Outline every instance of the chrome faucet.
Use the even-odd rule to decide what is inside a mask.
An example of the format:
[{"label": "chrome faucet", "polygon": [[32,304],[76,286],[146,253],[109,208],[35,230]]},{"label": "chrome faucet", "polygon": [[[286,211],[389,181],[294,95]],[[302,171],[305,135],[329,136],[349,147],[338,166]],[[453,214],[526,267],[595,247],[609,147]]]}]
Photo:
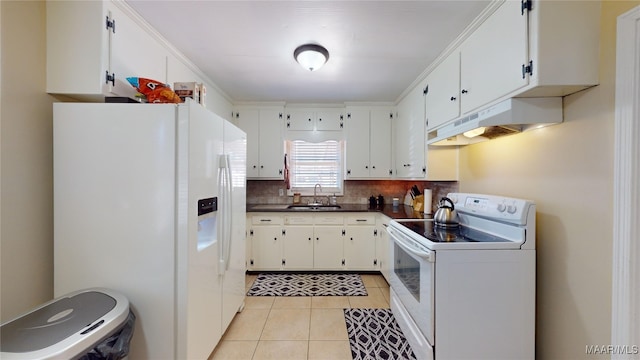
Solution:
[{"label": "chrome faucet", "polygon": [[316,192],[317,188],[320,188],[320,191],[322,191],[322,188],[320,184],[318,183],[314,185],[314,204],[319,204],[319,202],[317,200],[317,194]]}]

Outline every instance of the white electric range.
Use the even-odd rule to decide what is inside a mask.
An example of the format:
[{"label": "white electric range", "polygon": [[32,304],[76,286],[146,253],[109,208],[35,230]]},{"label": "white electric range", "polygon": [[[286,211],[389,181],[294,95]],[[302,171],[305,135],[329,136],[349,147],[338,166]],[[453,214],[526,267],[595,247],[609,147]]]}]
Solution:
[{"label": "white electric range", "polygon": [[390,238],[391,259],[390,264],[391,308],[418,359],[533,359],[535,355],[535,227],[536,209],[533,201],[482,194],[450,193],[446,196],[453,202],[460,226],[452,228],[440,228],[430,219],[392,220],[387,228]]}]

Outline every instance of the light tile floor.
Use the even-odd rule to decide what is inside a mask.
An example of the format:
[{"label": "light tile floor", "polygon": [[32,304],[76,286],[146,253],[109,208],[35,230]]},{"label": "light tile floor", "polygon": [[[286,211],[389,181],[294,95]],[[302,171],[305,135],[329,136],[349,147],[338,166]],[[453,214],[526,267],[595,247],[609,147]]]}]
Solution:
[{"label": "light tile floor", "polygon": [[[230,359],[234,360],[291,359],[322,359],[331,360],[352,359],[343,310],[345,308],[389,308],[389,286],[382,275],[362,274],[362,278],[369,296],[324,297],[278,297],[246,296],[244,310],[237,314],[209,359],[214,360]],[[246,280],[247,292],[257,275],[247,275]]]}]

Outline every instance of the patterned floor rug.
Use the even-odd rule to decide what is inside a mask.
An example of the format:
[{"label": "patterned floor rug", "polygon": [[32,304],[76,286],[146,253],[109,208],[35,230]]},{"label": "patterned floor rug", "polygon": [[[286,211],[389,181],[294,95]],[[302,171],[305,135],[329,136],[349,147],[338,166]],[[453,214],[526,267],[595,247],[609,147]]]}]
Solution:
[{"label": "patterned floor rug", "polygon": [[249,296],[368,296],[360,275],[356,274],[259,274],[247,294]]},{"label": "patterned floor rug", "polygon": [[356,360],[387,359],[416,359],[415,355],[395,319],[390,309],[344,309],[345,319],[351,348],[352,358]]}]

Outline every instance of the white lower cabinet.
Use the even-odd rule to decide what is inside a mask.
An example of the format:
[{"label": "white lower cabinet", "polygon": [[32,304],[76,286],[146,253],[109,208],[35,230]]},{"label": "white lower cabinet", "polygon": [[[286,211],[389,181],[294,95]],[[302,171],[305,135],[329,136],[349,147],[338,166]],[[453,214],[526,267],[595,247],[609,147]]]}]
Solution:
[{"label": "white lower cabinet", "polygon": [[282,230],[281,227],[266,226],[264,227],[257,227],[254,229],[253,256],[252,262],[254,268],[266,270],[277,270],[281,268],[282,256],[282,240],[280,236]]},{"label": "white lower cabinet", "polygon": [[344,227],[335,225],[321,225],[315,227],[314,232],[315,237],[314,250],[314,269],[321,270],[341,270],[343,267],[343,235]]},{"label": "white lower cabinet", "polygon": [[390,280],[389,278],[390,266],[389,264],[390,260],[389,254],[390,254],[389,242],[389,238],[386,229],[391,219],[389,217],[380,214],[377,219],[376,226],[377,230],[376,245],[376,256],[379,270],[382,274],[388,283]]},{"label": "white lower cabinet", "polygon": [[350,215],[346,217],[346,228],[343,247],[344,255],[344,268],[348,270],[377,270],[376,249],[376,243],[375,239],[377,235],[376,226],[376,214],[365,213],[357,215]]},{"label": "white lower cabinet", "polygon": [[331,214],[322,214],[314,215],[314,270],[341,270],[343,266],[344,217],[343,213],[333,213]]},{"label": "white lower cabinet", "polygon": [[379,232],[376,220],[378,215],[369,213],[344,215],[344,213],[318,214],[283,213],[275,215],[264,213],[249,213],[247,223],[250,227],[248,231],[251,253],[248,254],[248,269],[252,271],[269,270],[378,270],[377,237]]},{"label": "white lower cabinet", "polygon": [[282,268],[288,270],[312,270],[314,267],[314,236],[313,217],[302,215],[284,215],[283,239],[282,262]]},{"label": "white lower cabinet", "polygon": [[284,230],[283,243],[283,253],[282,268],[289,270],[312,270],[314,267],[314,244],[313,240],[314,232],[313,226],[286,226]]},{"label": "white lower cabinet", "polygon": [[279,215],[263,214],[251,214],[247,222],[250,228],[248,232],[250,237],[252,253],[248,262],[248,269],[273,270],[277,270],[281,269],[282,263],[282,249],[283,237],[282,233],[283,217]]}]

